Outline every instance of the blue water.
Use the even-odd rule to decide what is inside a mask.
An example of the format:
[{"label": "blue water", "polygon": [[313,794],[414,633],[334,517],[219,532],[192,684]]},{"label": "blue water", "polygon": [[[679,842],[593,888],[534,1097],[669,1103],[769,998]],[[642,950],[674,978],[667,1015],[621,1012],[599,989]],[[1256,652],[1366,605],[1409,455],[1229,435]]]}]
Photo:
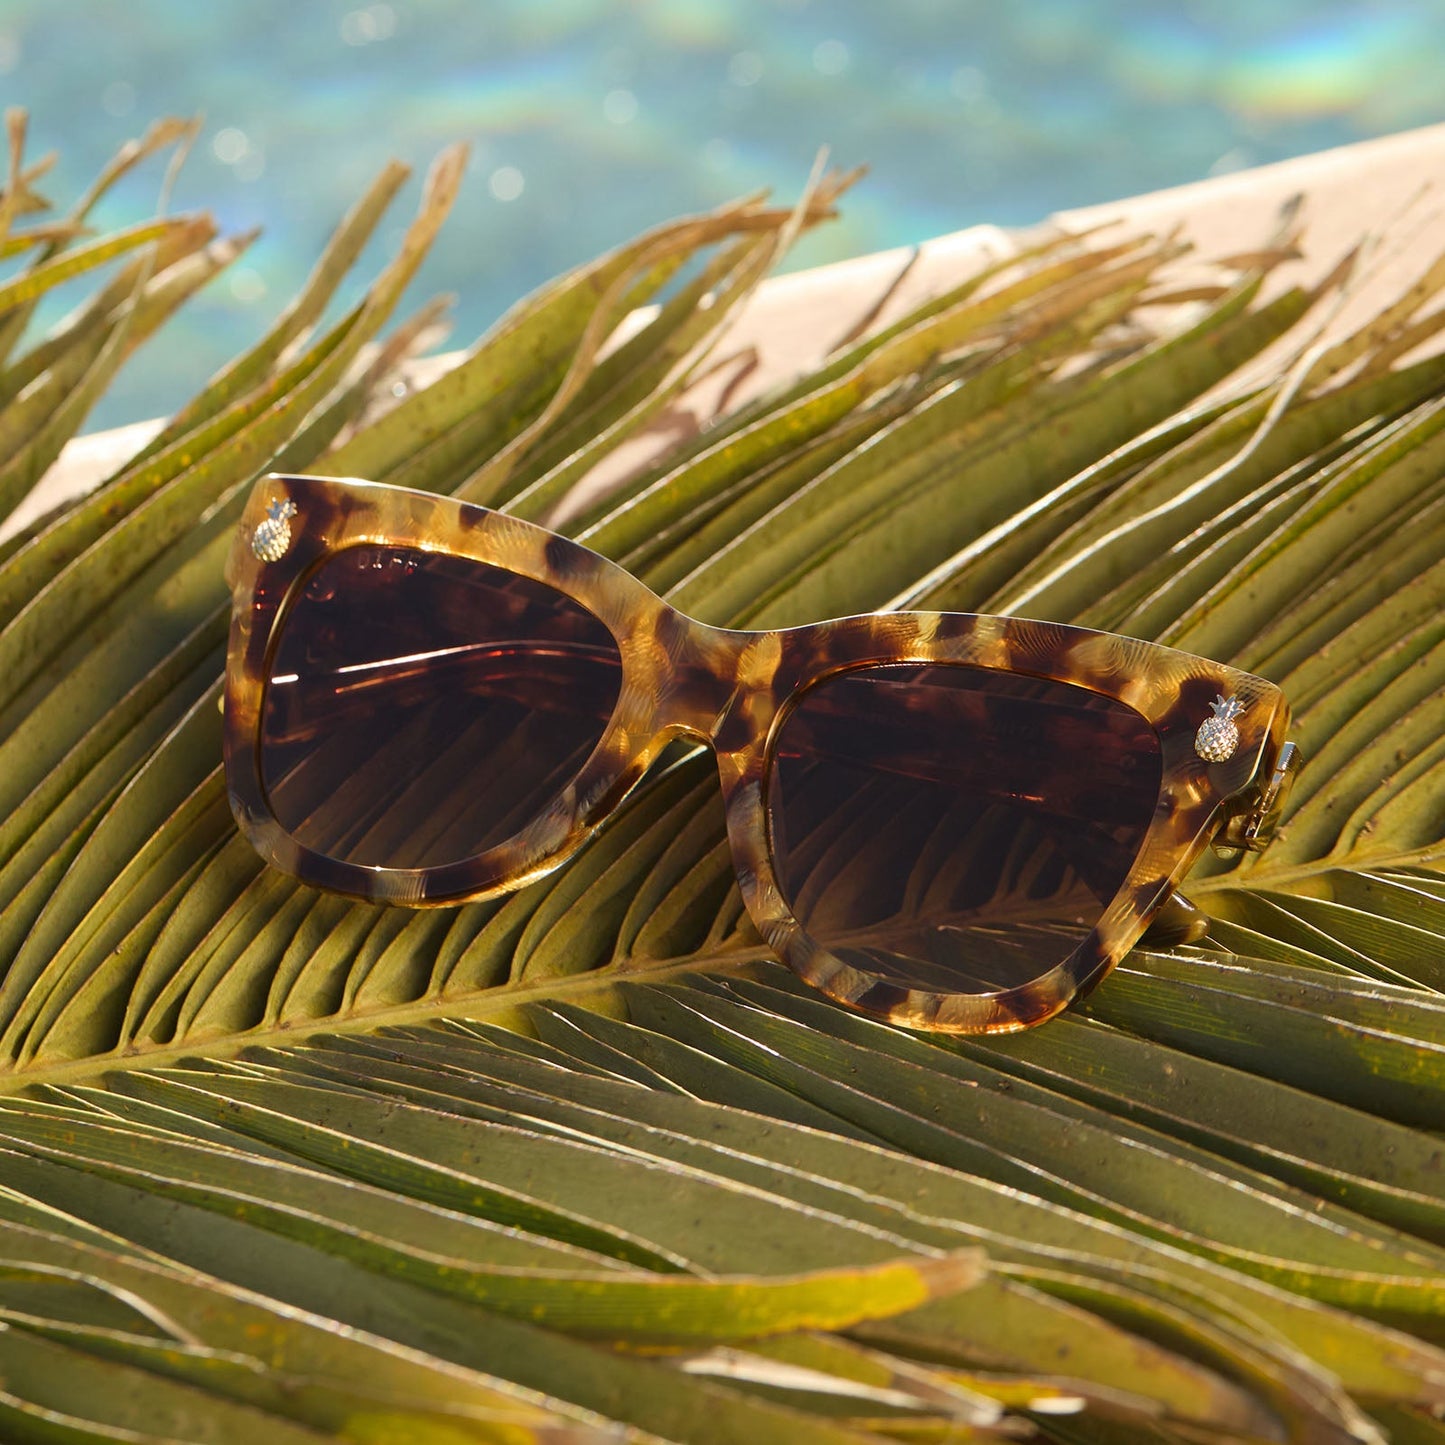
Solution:
[{"label": "blue water", "polygon": [[[454,342],[469,342],[522,292],[653,223],[764,186],[792,199],[823,143],[839,164],[869,163],[871,177],[845,200],[845,218],[799,247],[802,265],[919,240],[981,221],[1029,223],[1058,208],[1098,202],[1445,118],[1439,67],[1445,0],[649,0],[189,0],[0,0],[0,102],[32,109],[33,154],[53,145],[62,158],[45,189],[65,206],[120,142],[158,114],[206,112],[208,131],[177,186],[178,205],[210,208],[228,230],[265,225],[264,238],[125,371],[92,422],[100,426],[168,410],[260,330],[301,281],[333,224],[388,155],[423,165],[445,142],[464,137],[475,147],[468,186],[412,301],[439,290],[458,293]],[[104,206],[101,223],[122,224],[151,212],[160,173],[156,166]]]}]

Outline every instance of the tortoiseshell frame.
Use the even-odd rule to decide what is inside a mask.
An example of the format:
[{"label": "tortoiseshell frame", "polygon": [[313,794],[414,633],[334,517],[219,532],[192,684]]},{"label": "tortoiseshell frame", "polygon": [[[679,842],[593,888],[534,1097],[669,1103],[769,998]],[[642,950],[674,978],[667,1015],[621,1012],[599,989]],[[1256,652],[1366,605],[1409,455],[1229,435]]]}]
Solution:
[{"label": "tortoiseshell frame", "polygon": [[[267,862],[312,884],[364,899],[423,907],[508,892],[558,866],[597,828],[673,738],[707,742],[717,754],[733,861],[747,910],[770,947],[803,978],[845,1005],[909,1027],[948,1032],[1008,1032],[1044,1022],[1098,982],[1133,946],[1215,833],[1263,848],[1293,759],[1284,742],[1290,711],[1280,689],[1261,678],[1159,645],[1065,625],[994,616],[913,612],[872,614],[766,633],[724,630],[687,618],[610,560],[543,528],[455,499],[361,481],[273,476],[258,483],[247,505],[227,569],[234,602],[225,698],[226,771],[232,807],[242,829]],[[1162,748],[1162,789],[1152,822],[1129,875],[1092,932],[1066,960],[1026,985],[990,994],[954,994],[908,989],[848,965],[813,942],[791,916],[773,874],[765,796],[773,739],[800,691],[828,675],[863,665],[902,662],[958,663],[1074,683],[1128,704],[1154,726]],[[624,679],[615,712],[590,759],[547,812],[512,840],[464,862],[427,870],[385,870],[349,864],[304,849],[282,830],[270,811],[260,774],[259,731],[268,660],[291,598],[316,564],[342,548],[366,543],[409,546],[477,559],[547,584],[585,606],[612,631],[621,653]],[[1239,699],[1238,748],[1226,762],[1206,763],[1195,753],[1194,734],[1219,693]],[[250,542],[270,507],[289,501],[297,508],[289,541],[278,561],[259,561]],[[1059,761],[1087,770],[1088,756]]]}]

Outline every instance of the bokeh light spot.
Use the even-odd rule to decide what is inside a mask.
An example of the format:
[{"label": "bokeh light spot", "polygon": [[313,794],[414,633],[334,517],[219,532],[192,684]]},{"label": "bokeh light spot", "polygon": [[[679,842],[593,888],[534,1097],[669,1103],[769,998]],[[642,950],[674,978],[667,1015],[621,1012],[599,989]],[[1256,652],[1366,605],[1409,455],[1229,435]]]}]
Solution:
[{"label": "bokeh light spot", "polygon": [[608,92],[601,103],[605,120],[615,125],[625,125],[634,120],[638,114],[639,106],[637,99],[633,92],[625,88],[617,88]]},{"label": "bokeh light spot", "polygon": [[243,131],[235,127],[227,127],[217,132],[212,141],[212,151],[216,158],[224,164],[235,165],[244,159],[251,150],[249,139]]},{"label": "bokeh light spot", "polygon": [[265,298],[268,289],[264,278],[255,270],[249,267],[240,267],[231,271],[229,275],[230,291],[235,300],[245,305],[255,304]]},{"label": "bokeh light spot", "polygon": [[517,200],[522,194],[526,183],[522,172],[514,166],[504,165],[493,171],[488,182],[489,191],[497,201],[507,203]]}]

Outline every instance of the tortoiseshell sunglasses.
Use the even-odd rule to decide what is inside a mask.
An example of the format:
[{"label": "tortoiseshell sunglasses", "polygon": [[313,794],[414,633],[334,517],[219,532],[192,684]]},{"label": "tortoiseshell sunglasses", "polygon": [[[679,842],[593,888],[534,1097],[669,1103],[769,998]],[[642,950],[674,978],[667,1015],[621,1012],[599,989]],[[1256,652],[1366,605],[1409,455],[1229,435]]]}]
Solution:
[{"label": "tortoiseshell sunglasses", "polygon": [[1199,934],[1173,890],[1207,842],[1259,850],[1271,837],[1296,761],[1283,694],[1266,680],[1161,646],[1070,626],[993,616],[888,612],[763,633],[718,629],[683,616],[617,565],[564,537],[488,509],[392,486],[312,477],[267,477],[251,496],[228,567],[234,602],[225,703],[226,772],[238,823],[269,863],[312,884],[364,899],[428,907],[510,891],[558,866],[606,819],[671,740],[696,739],[716,751],[735,871],[748,912],[770,948],[810,984],[872,1016],[931,1030],[1002,1033],[1045,1021],[1094,984],[1151,928],[1172,941]]}]

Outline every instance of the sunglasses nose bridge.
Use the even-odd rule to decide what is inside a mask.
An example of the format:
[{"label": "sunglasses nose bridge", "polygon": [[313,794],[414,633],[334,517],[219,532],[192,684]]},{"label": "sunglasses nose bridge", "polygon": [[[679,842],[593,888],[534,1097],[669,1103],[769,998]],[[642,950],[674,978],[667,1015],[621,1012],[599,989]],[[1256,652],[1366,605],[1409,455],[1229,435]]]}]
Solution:
[{"label": "sunglasses nose bridge", "polygon": [[712,627],[674,612],[657,632],[658,668],[662,675],[657,691],[655,722],[658,732],[694,737],[698,741],[714,744],[741,688],[745,687],[746,657],[756,635]]}]

